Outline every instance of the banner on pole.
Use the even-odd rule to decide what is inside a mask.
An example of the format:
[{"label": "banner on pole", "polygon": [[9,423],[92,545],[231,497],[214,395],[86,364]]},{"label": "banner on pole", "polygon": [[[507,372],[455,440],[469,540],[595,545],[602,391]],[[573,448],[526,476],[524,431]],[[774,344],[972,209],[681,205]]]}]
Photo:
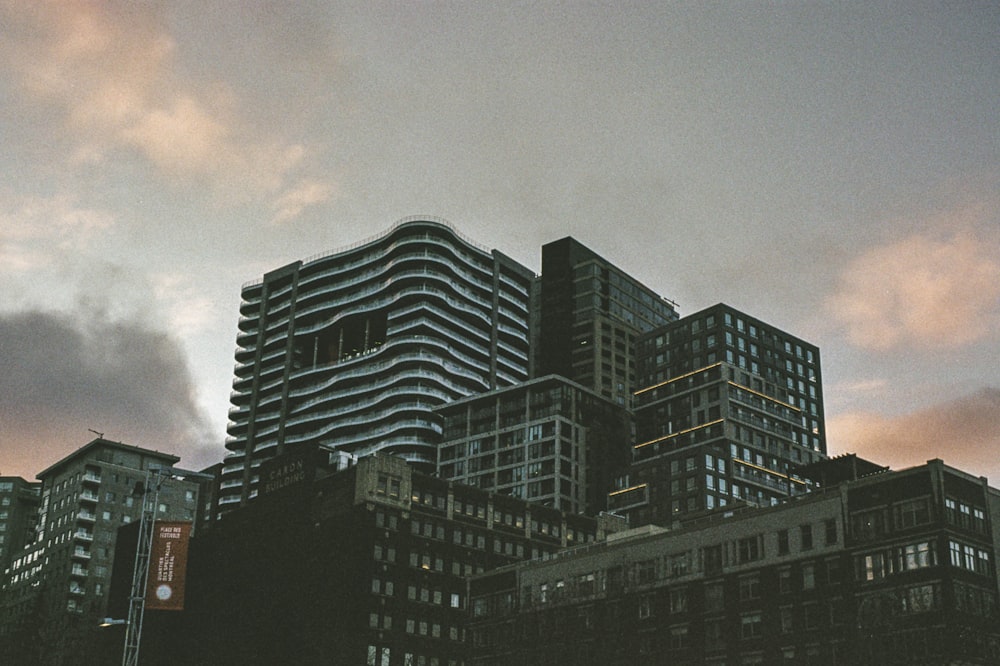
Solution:
[{"label": "banner on pole", "polygon": [[184,590],[189,539],[192,526],[191,522],[174,521],[155,521],[150,554],[148,582],[146,592],[145,608],[155,610],[184,610]]}]

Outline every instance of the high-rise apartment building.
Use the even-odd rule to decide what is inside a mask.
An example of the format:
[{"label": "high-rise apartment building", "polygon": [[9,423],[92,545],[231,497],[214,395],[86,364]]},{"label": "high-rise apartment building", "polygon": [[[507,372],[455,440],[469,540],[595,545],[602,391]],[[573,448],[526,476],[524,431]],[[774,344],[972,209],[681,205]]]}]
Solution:
[{"label": "high-rise apartment building", "polygon": [[[180,460],[177,456],[98,438],[39,473],[41,495],[35,539],[16,555],[4,579],[0,612],[0,663],[26,663],[50,666],[92,663],[90,654],[97,625],[106,614],[109,585],[118,528],[142,517],[142,488],[148,468],[171,467]],[[193,520],[198,504],[198,484],[192,481],[165,479],[160,486],[156,514],[159,519]]]},{"label": "high-rise apartment building", "polygon": [[40,483],[28,481],[20,477],[0,477],[0,582],[14,555],[18,553],[33,539],[38,518],[38,507],[40,503]]},{"label": "high-rise apartment building", "polygon": [[630,421],[625,408],[561,376],[549,375],[514,386],[462,399],[439,407],[444,430],[439,451],[438,472],[440,476],[570,512],[594,515],[605,509],[611,479],[627,465],[631,458]]},{"label": "high-rise apartment building", "polygon": [[763,506],[807,490],[809,482],[797,473],[798,468],[826,457],[826,446],[819,348],[775,327],[720,303],[641,336],[638,355],[640,388],[635,395],[636,440],[633,465],[609,498],[610,508],[628,514],[635,525],[647,522],[669,524],[678,514],[724,506],[736,500]]},{"label": "high-rise apartment building", "polygon": [[339,251],[276,269],[243,289],[226,459],[221,474],[218,505],[223,512],[255,496],[260,462],[298,447],[314,447],[353,458],[388,451],[429,472],[434,469],[441,420],[432,409],[448,401],[523,381],[528,375],[528,311],[532,272],[502,254],[477,247],[440,220],[406,219],[379,237]]},{"label": "high-rise apartment building", "polygon": [[571,237],[545,244],[542,249],[542,272],[532,299],[538,327],[533,331],[533,376],[559,374],[589,388],[625,407],[631,407],[632,393],[636,387],[635,346],[639,335],[677,319],[675,304],[657,294]]}]

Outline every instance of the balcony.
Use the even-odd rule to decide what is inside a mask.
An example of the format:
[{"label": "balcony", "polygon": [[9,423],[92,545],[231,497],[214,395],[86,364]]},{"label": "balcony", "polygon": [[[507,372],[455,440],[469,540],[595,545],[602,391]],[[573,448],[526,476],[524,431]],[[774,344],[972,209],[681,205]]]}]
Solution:
[{"label": "balcony", "polygon": [[96,514],[90,511],[86,510],[82,510],[78,512],[77,517],[78,521],[88,522],[92,523],[96,521]]},{"label": "balcony", "polygon": [[74,534],[74,539],[87,542],[92,542],[94,537],[92,533],[85,530],[77,530]]},{"label": "balcony", "polygon": [[82,479],[84,483],[96,484],[100,484],[101,480],[101,475],[89,471],[84,474],[83,479]]},{"label": "balcony", "polygon": [[88,561],[91,559],[91,555],[90,551],[82,547],[77,546],[71,554],[71,558],[79,560]]},{"label": "balcony", "polygon": [[[69,593],[73,595],[77,595],[81,596],[85,595],[85,589],[80,585],[75,583],[71,583],[69,587]],[[75,608],[72,610],[76,610]]]},{"label": "balcony", "polygon": [[79,564],[75,564],[71,569],[70,576],[77,577],[86,578],[89,574],[88,570]]},{"label": "balcony", "polygon": [[739,460],[734,460],[739,465],[733,465],[734,476],[744,481],[779,491],[785,494],[790,494],[789,482],[786,477],[779,472],[754,466]]},{"label": "balcony", "polygon": [[80,494],[79,498],[81,501],[94,502],[99,502],[99,496],[92,491],[88,489],[84,489]]}]

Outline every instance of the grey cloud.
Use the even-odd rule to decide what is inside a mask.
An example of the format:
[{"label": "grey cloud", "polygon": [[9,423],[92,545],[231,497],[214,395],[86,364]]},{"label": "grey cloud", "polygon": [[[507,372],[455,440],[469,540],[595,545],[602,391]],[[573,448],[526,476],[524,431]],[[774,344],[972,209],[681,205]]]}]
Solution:
[{"label": "grey cloud", "polygon": [[109,439],[180,455],[184,466],[199,467],[221,459],[221,447],[213,446],[206,421],[194,401],[194,388],[180,347],[167,335],[131,321],[107,321],[88,316],[74,318],[37,310],[0,315],[0,473],[30,477],[93,438],[89,428],[103,432]]}]

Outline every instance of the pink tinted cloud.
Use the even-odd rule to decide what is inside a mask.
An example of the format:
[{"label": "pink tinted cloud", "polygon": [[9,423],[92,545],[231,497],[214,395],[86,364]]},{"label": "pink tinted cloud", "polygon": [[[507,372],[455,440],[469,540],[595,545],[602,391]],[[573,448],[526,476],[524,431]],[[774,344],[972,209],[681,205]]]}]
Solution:
[{"label": "pink tinted cloud", "polygon": [[854,452],[877,463],[889,465],[895,469],[921,464],[929,459],[940,458],[950,465],[977,476],[988,476],[993,487],[1000,487],[1000,387],[986,387],[974,393],[902,415],[889,416],[868,412],[846,413],[827,419],[827,432],[832,454]]},{"label": "pink tinted cloud", "polygon": [[78,141],[75,160],[100,163],[116,150],[134,150],[170,177],[211,184],[230,197],[247,198],[263,195],[279,200],[295,187],[288,183],[306,152],[303,146],[250,124],[240,112],[240,100],[220,82],[202,86],[183,76],[178,65],[176,46],[155,6],[143,3],[47,2],[3,2],[3,12],[12,28],[3,50],[4,60],[30,99],[61,111],[66,124]]},{"label": "pink tinted cloud", "polygon": [[961,347],[984,339],[1000,331],[1000,236],[996,227],[997,206],[980,205],[955,211],[927,222],[926,229],[864,251],[843,268],[833,293],[826,301],[826,310],[844,329],[849,340],[858,347],[876,351],[910,348],[924,349]]}]

